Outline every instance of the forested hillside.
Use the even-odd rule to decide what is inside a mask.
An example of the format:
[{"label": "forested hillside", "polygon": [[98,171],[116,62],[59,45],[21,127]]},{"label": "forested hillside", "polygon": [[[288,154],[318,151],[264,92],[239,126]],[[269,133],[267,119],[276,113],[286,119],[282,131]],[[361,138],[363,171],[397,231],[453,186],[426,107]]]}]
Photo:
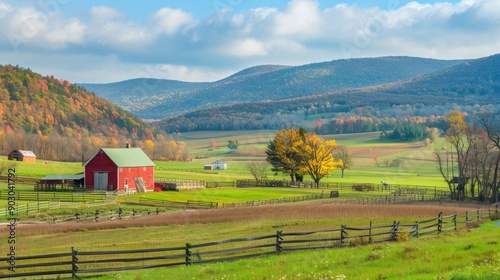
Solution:
[{"label": "forested hillside", "polygon": [[117,137],[122,134],[132,138],[149,137],[152,133],[145,123],[130,113],[104,99],[89,93],[84,89],[69,82],[52,77],[44,77],[27,69],[8,65],[0,67],[0,129],[4,131],[8,129],[22,129],[27,132],[45,135],[57,133],[63,136],[88,136],[92,134],[100,134],[110,137]]},{"label": "forested hillside", "polygon": [[168,131],[261,129],[277,129],[303,126],[322,134],[393,130],[398,124],[435,122],[440,116],[451,110],[460,110],[466,112],[476,112],[482,108],[495,111],[499,109],[500,101],[500,54],[489,57],[468,61],[443,70],[401,81],[361,88],[344,89],[306,96],[272,101],[241,103],[193,112],[182,116],[169,118],[156,123],[160,129]]},{"label": "forested hillside", "polygon": [[153,159],[165,159],[186,160],[189,156],[185,144],[175,141],[175,137],[167,135],[161,132],[157,133],[141,120],[130,113],[102,98],[88,92],[84,89],[67,81],[57,79],[53,77],[44,77],[27,69],[12,65],[0,66],[0,154],[6,155],[13,149],[22,149],[34,151],[38,158],[52,160],[82,161],[86,159],[100,147],[124,147],[126,142],[131,142],[133,146],[142,147]]},{"label": "forested hillside", "polygon": [[[87,85],[82,85],[115,103],[129,109],[139,117],[147,119],[162,119],[168,116],[176,116],[198,110],[245,102],[274,101],[302,97],[306,97],[334,90],[358,88],[395,82],[440,70],[464,62],[460,60],[439,60],[410,57],[380,57],[376,58],[344,59],[291,67],[275,65],[265,65],[248,68],[222,80],[211,83],[185,83],[163,82],[159,80],[146,81],[142,80],[125,81],[119,84]],[[123,86],[126,82],[127,87]]]}]

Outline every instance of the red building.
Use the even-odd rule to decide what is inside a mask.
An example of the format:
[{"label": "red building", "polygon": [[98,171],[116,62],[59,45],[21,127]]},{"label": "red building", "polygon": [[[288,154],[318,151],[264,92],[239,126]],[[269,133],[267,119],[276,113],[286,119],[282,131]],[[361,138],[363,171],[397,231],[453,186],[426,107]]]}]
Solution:
[{"label": "red building", "polygon": [[155,164],[149,158],[140,148],[101,148],[93,157],[84,164],[85,170],[84,183],[87,190],[101,190],[125,192],[145,192],[154,190],[154,168]]},{"label": "red building", "polygon": [[36,156],[32,151],[24,150],[12,150],[8,155],[8,160],[13,160],[25,162],[36,162]]}]

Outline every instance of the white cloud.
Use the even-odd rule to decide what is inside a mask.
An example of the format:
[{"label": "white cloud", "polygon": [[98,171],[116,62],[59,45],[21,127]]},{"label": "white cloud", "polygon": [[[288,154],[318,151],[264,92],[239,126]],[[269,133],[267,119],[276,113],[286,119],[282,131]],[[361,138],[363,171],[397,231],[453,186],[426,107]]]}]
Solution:
[{"label": "white cloud", "polygon": [[5,3],[0,3],[0,19],[4,17],[7,13],[11,11],[11,10],[10,6]]},{"label": "white cloud", "polygon": [[291,35],[303,37],[317,36],[322,28],[321,19],[319,8],[319,3],[315,1],[305,0],[294,0],[290,2],[285,10],[279,13],[274,16],[274,33],[277,35]]},{"label": "white cloud", "polygon": [[54,28],[49,30],[45,36],[49,44],[53,48],[62,48],[67,47],[67,44],[77,44],[84,43],[84,33],[86,27],[81,24],[77,19],[71,19],[63,26],[58,26]]},{"label": "white cloud", "polygon": [[265,56],[267,53],[265,45],[263,43],[251,38],[239,40],[232,42],[229,46],[222,49],[222,53],[235,57],[246,57],[261,56]]},{"label": "white cloud", "polygon": [[[150,65],[154,68],[164,69],[162,78],[199,79],[205,81],[225,73],[235,72],[244,67],[260,64],[281,64],[294,65],[340,58],[393,55],[405,55],[441,58],[470,58],[490,55],[500,50],[500,0],[463,0],[457,3],[444,2],[432,4],[411,3],[392,9],[374,7],[364,8],[356,5],[342,4],[326,7],[328,1],[319,2],[314,0],[292,0],[283,8],[263,7],[234,12],[227,10],[219,10],[206,19],[197,19],[188,11],[166,7],[158,9],[142,19],[132,18],[117,8],[102,6],[92,7],[84,13],[66,15],[64,8],[52,13],[46,13],[30,1],[8,5],[0,0],[0,63],[18,64],[22,61],[28,63],[22,66],[37,69],[32,63],[45,63],[44,70],[53,65],[50,61],[72,61],[75,52],[90,59],[78,59],[81,70],[76,77],[86,77],[78,80],[92,82],[91,75],[96,75],[94,79],[113,81],[121,75],[127,78]],[[20,56],[13,56],[14,51],[32,60],[21,60]],[[64,67],[66,74],[76,63],[72,63]],[[59,71],[55,69],[43,74],[55,74]]]},{"label": "white cloud", "polygon": [[152,27],[157,29],[159,32],[164,33],[168,35],[172,35],[178,32],[182,28],[187,26],[191,26],[196,24],[196,20],[189,14],[179,9],[162,8],[151,16],[152,24],[157,25]]},{"label": "white cloud", "polygon": [[500,1],[496,0],[484,0],[481,5],[480,5],[477,13],[477,17],[486,21],[489,21],[496,24],[500,24]]},{"label": "white cloud", "polygon": [[124,20],[128,17],[123,13],[118,10],[111,7],[103,6],[95,6],[90,9],[90,13],[92,17],[92,19],[96,22],[102,23],[106,23],[108,21]]}]

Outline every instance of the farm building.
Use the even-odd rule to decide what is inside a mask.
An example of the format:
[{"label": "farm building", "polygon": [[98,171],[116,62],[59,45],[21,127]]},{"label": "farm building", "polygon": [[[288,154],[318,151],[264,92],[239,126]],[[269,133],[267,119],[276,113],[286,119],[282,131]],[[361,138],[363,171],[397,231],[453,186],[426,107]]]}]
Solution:
[{"label": "farm building", "polygon": [[128,193],[154,191],[154,164],[148,156],[139,148],[102,148],[84,164],[85,170],[84,182],[86,190],[102,190],[122,192]]},{"label": "farm building", "polygon": [[51,174],[44,177],[40,179],[40,180],[35,187],[35,191],[54,191],[58,190],[65,191],[74,191],[83,190],[84,182],[84,173],[80,173],[76,174]]},{"label": "farm building", "polygon": [[204,166],[204,170],[213,170],[213,165],[211,164],[205,164]]},{"label": "farm building", "polygon": [[226,170],[227,168],[227,164],[224,162],[220,160],[216,160],[218,161],[212,162],[211,166],[212,165],[214,170]]},{"label": "farm building", "polygon": [[36,156],[32,151],[26,150],[12,150],[8,155],[8,160],[13,160],[25,162],[35,162],[36,160]]}]

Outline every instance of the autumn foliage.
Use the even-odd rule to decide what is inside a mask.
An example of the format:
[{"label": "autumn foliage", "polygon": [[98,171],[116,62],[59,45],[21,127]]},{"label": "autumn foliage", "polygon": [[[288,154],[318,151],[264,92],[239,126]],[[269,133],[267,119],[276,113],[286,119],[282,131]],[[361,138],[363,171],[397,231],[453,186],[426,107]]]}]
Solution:
[{"label": "autumn foliage", "polygon": [[308,174],[318,186],[321,179],[326,176],[332,171],[343,166],[341,161],[334,161],[333,154],[336,144],[335,140],[325,140],[313,133],[309,133],[300,127],[299,129],[283,129],[277,133],[273,141],[271,141],[266,152],[267,156],[267,160],[273,167],[273,171],[278,172],[282,172],[290,175],[292,181],[296,180],[301,181],[304,174]]},{"label": "autumn foliage", "polygon": [[136,147],[141,147],[153,158],[157,157],[163,159],[186,160],[188,156],[185,144],[177,142],[174,138],[160,134],[143,121],[117,106],[87,91],[81,87],[64,80],[57,79],[52,76],[44,77],[27,69],[10,65],[0,66],[0,154],[7,154],[13,149],[25,149],[34,151],[38,158],[55,160],[78,161],[88,159],[99,147],[125,147],[126,142],[131,143]]}]

